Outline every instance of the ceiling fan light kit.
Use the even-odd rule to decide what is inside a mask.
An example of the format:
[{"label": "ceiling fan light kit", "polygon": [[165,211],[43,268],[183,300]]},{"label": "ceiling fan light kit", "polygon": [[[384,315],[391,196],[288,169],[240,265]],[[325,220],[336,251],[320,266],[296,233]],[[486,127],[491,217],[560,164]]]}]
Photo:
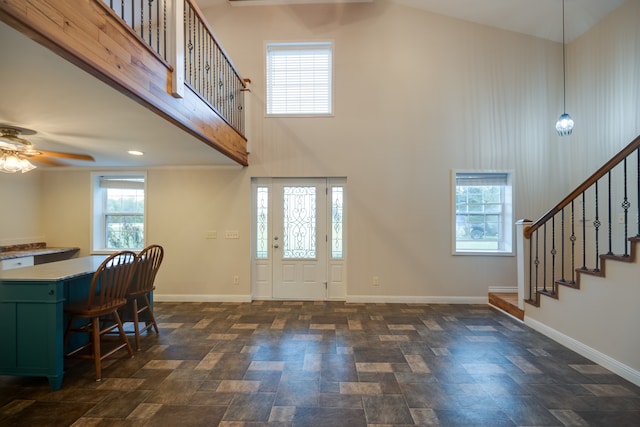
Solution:
[{"label": "ceiling fan light kit", "polygon": [[14,173],[19,171],[23,173],[28,172],[36,168],[36,167],[25,158],[21,158],[16,152],[6,151],[3,148],[2,152],[2,156],[0,158],[0,172],[9,173]]},{"label": "ceiling fan light kit", "polygon": [[64,164],[50,158],[63,158],[77,160],[94,161],[94,158],[88,155],[41,150],[37,150],[31,142],[21,137],[20,135],[32,135],[37,133],[33,130],[25,129],[12,126],[0,125],[0,172],[10,173],[14,173],[19,171],[23,173],[30,171],[36,168],[29,160],[30,158],[37,162],[43,163],[54,166],[64,166]]}]

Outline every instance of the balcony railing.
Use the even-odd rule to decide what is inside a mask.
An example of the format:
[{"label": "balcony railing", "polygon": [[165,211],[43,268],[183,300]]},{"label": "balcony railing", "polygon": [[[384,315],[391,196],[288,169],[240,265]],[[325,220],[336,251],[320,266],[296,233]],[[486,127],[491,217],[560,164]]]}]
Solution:
[{"label": "balcony railing", "polygon": [[[245,135],[244,122],[243,91],[247,89],[245,82],[232,63],[199,10],[192,0],[102,0],[131,30],[137,37],[141,39],[165,62],[172,65],[182,78],[174,78],[178,83],[182,82],[202,99],[212,109],[241,135]],[[174,14],[183,15],[183,19],[174,19]],[[175,92],[179,94],[181,89],[177,88]]]}]

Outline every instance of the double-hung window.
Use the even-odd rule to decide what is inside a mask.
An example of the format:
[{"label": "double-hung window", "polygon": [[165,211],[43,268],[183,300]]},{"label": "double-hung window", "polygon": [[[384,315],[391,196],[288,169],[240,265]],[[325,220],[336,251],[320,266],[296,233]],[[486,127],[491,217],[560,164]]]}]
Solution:
[{"label": "double-hung window", "polygon": [[92,244],[94,252],[112,252],[118,250],[129,249],[138,250],[144,248],[145,238],[145,185],[146,177],[144,173],[126,173],[120,174],[112,173],[108,174],[94,173],[93,178],[93,201]]},{"label": "double-hung window", "polygon": [[329,115],[333,114],[332,63],[333,46],[331,42],[297,42],[293,43],[266,43],[266,115],[289,115],[308,116]]},{"label": "double-hung window", "polygon": [[513,243],[512,174],[508,172],[466,172],[454,171],[453,176],[454,201],[452,226],[453,254],[490,254],[513,255]]}]

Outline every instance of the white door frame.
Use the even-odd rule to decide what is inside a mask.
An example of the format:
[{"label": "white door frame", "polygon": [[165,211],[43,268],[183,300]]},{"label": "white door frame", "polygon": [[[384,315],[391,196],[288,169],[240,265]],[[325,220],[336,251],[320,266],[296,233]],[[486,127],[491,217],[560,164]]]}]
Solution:
[{"label": "white door frame", "polygon": [[[252,299],[265,300],[275,299],[278,293],[274,291],[274,255],[278,256],[277,249],[272,246],[278,243],[274,240],[276,227],[274,225],[274,201],[275,187],[284,182],[294,185],[308,183],[310,179],[302,178],[252,178],[251,193],[252,202],[251,265],[251,285]],[[347,277],[346,270],[347,265],[346,250],[347,225],[346,178],[320,178],[326,181],[326,234],[323,239],[328,243],[321,246],[326,250],[324,258],[326,266],[322,266],[326,284],[324,294],[310,297],[315,300],[346,300]],[[332,214],[340,219],[334,221]]]}]

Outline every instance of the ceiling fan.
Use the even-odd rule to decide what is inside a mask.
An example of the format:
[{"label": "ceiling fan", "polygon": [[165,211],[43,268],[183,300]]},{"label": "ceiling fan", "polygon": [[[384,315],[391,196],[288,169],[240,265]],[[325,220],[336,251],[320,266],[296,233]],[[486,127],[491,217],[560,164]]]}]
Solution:
[{"label": "ceiling fan", "polygon": [[11,173],[19,171],[26,172],[36,167],[29,162],[32,161],[52,166],[66,166],[56,158],[64,159],[90,161],[96,161],[92,156],[84,154],[50,151],[36,149],[32,143],[26,139],[21,137],[21,135],[35,135],[35,131],[28,129],[5,125],[0,125],[0,171]]}]

